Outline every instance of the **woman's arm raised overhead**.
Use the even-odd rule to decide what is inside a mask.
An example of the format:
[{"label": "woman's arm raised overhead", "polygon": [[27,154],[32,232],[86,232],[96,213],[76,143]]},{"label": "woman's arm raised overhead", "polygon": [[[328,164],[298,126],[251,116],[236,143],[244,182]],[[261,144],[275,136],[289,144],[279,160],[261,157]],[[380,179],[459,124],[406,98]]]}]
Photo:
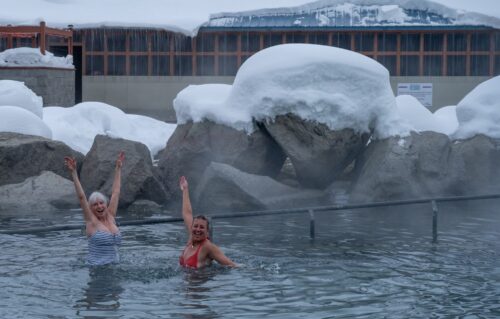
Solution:
[{"label": "woman's arm raised overhead", "polygon": [[84,218],[86,222],[93,221],[94,216],[91,212],[88,202],[83,189],[79,180],[77,172],[77,163],[75,159],[71,157],[64,157],[64,161],[66,166],[70,172],[73,180],[77,196],[84,214]]},{"label": "woman's arm raised overhead", "polygon": [[109,211],[113,217],[116,217],[121,187],[121,168],[125,159],[125,155],[123,151],[121,151],[118,156],[117,160],[116,161],[114,177],[112,188],[112,193],[110,201],[108,208]]}]

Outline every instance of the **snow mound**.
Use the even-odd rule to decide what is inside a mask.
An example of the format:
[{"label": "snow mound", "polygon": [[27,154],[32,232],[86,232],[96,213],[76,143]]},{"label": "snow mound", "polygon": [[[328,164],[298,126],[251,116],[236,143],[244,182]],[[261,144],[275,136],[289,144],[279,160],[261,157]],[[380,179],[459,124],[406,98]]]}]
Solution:
[{"label": "snow mound", "polygon": [[44,122],[52,129],[53,135],[53,139],[61,141],[84,154],[88,153],[93,143],[95,136],[99,134],[140,142],[146,145],[153,156],[160,150],[165,147],[167,141],[175,129],[175,125],[169,124],[144,116],[127,114],[115,107],[101,102],[83,102],[72,107],[66,108],[54,106],[54,107],[44,107]]},{"label": "snow mound", "polygon": [[52,130],[43,122],[41,118],[29,111],[21,107],[4,105],[5,106],[0,106],[0,132],[12,132],[31,135],[41,136],[50,139],[52,138]]},{"label": "snow mound", "polygon": [[43,114],[43,102],[42,98],[36,95],[32,90],[25,86],[23,82],[16,81],[10,80],[0,80],[0,107],[4,105],[15,106],[23,108],[31,112],[40,118],[42,118]]},{"label": "snow mound", "polygon": [[458,127],[458,123],[456,109],[456,105],[452,105],[443,107],[435,111],[433,115],[435,120],[439,123],[439,128],[441,133],[446,134],[450,136],[456,131]]},{"label": "snow mound", "polygon": [[21,47],[19,48],[10,49],[0,52],[0,67],[43,67],[64,68],[73,69],[73,59],[71,55],[64,57],[56,57],[50,52],[46,51],[44,56],[38,48]]},{"label": "snow mound", "polygon": [[455,137],[461,139],[468,138],[478,134],[483,134],[493,138],[500,138],[500,75],[480,84],[475,88],[458,103],[456,110],[457,117],[459,125]]},{"label": "snow mound", "polygon": [[204,118],[242,130],[253,131],[252,119],[261,120],[272,120],[278,115],[293,113],[306,120],[314,120],[336,130],[351,128],[360,132],[369,132],[374,130],[377,137],[408,134],[408,128],[400,123],[397,115],[395,98],[389,83],[389,72],[379,63],[358,53],[334,47],[308,44],[285,44],[268,48],[253,55],[240,67],[231,89],[227,86],[192,86],[180,92],[174,104],[178,117],[184,122],[188,120],[200,121]]}]

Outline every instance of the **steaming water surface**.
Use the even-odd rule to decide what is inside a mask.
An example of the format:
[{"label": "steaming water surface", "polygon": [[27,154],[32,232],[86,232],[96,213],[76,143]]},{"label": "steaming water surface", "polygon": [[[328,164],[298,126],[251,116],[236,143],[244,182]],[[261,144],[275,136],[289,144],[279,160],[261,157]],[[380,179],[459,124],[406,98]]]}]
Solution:
[{"label": "steaming water surface", "polygon": [[[90,269],[84,265],[87,243],[80,231],[55,232],[35,235],[0,235],[0,318],[11,318],[238,318],[494,318],[500,316],[500,268],[499,264],[500,240],[500,213],[496,208],[499,202],[490,201],[491,206],[478,207],[476,203],[459,204],[460,208],[440,204],[438,244],[432,244],[430,204],[390,209],[316,213],[316,240],[309,240],[309,215],[291,215],[215,220],[214,240],[233,260],[244,265],[237,269],[227,269],[217,266],[199,271],[186,271],[178,267],[178,257],[186,238],[181,224],[122,227],[121,265]],[[0,221],[2,229],[54,223],[81,223],[80,211],[65,211],[51,214],[61,216],[51,220],[46,216],[32,217],[4,217]]]}]

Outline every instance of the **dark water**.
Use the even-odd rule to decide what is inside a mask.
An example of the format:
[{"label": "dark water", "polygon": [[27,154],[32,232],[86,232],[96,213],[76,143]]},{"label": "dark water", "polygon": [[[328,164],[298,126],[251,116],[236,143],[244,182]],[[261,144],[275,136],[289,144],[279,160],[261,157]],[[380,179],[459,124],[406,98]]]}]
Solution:
[{"label": "dark water", "polygon": [[[178,256],[186,240],[182,224],[122,227],[124,237],[120,265],[91,269],[85,266],[86,240],[80,231],[55,232],[36,235],[0,235],[0,318],[314,318],[500,318],[500,220],[499,201],[489,201],[480,207],[475,203],[464,203],[457,206],[440,205],[438,243],[432,243],[430,204],[390,209],[316,213],[316,240],[309,240],[309,215],[276,216],[215,220],[214,241],[236,262],[244,265],[236,270],[216,266],[199,271],[186,271],[178,267]],[[80,211],[52,212],[58,219],[42,215],[36,217],[2,217],[0,227],[6,228],[55,223],[81,223]]]}]

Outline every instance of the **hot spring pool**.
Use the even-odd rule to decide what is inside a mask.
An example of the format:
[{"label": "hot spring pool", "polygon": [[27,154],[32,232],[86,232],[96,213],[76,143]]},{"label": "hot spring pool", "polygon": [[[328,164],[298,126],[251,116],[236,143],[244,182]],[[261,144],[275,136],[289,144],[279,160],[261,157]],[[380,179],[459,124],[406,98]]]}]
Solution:
[{"label": "hot spring pool", "polygon": [[[92,269],[84,265],[87,243],[80,231],[66,231],[29,235],[0,235],[0,318],[314,318],[496,318],[500,316],[500,220],[499,201],[489,201],[480,207],[475,203],[462,203],[457,206],[440,204],[438,243],[432,244],[430,205],[418,205],[390,209],[325,212],[316,213],[316,240],[309,240],[309,215],[288,215],[215,220],[214,240],[228,256],[244,266],[237,269],[227,269],[217,266],[197,271],[180,269],[177,258],[187,239],[181,223],[122,227],[121,264]],[[81,211],[64,211],[51,214],[60,216],[57,221],[44,217],[1,216],[0,225],[2,229],[54,223],[81,223]]]}]

